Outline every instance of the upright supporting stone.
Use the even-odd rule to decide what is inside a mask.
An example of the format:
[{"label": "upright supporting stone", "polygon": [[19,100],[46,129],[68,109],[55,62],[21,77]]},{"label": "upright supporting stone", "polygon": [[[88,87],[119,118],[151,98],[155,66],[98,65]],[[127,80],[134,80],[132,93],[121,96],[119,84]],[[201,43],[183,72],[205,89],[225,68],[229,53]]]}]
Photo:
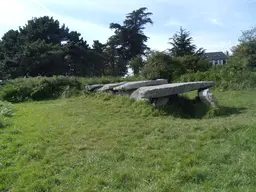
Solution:
[{"label": "upright supporting stone", "polygon": [[169,97],[162,97],[160,98],[152,99],[152,101],[151,101],[153,106],[155,107],[159,107],[167,105],[169,101]]},{"label": "upright supporting stone", "polygon": [[218,102],[216,98],[212,93],[210,89],[206,89],[201,91],[200,91],[198,95],[201,101],[207,105],[213,107],[218,107]]}]

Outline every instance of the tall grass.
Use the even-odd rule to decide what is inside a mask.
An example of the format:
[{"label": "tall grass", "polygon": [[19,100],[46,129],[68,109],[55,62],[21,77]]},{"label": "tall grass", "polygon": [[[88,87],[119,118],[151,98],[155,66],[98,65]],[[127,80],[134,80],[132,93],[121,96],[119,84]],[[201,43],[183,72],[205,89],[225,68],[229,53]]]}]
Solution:
[{"label": "tall grass", "polygon": [[125,81],[133,81],[141,78],[135,77],[124,78],[118,77],[112,77],[90,78],[75,77],[61,76],[55,76],[53,77],[46,77],[24,78],[19,78],[12,80],[6,81],[4,85],[0,89],[1,93],[0,94],[1,99],[4,100],[15,103],[32,100],[36,101],[41,100],[54,99],[62,97],[69,97],[80,94],[84,89],[85,85],[96,84],[102,84],[118,82]]}]

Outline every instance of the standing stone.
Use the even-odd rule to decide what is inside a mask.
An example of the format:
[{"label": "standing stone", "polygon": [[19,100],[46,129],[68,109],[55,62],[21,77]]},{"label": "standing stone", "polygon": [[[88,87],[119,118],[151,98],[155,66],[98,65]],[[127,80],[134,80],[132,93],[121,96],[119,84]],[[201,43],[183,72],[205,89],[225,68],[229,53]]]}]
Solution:
[{"label": "standing stone", "polygon": [[169,97],[161,97],[163,98],[152,99],[152,105],[155,107],[159,107],[167,105],[170,99]]},{"label": "standing stone", "polygon": [[218,102],[215,96],[213,95],[211,90],[210,89],[206,89],[199,92],[199,97],[202,102],[209,106],[216,107],[218,106]]}]

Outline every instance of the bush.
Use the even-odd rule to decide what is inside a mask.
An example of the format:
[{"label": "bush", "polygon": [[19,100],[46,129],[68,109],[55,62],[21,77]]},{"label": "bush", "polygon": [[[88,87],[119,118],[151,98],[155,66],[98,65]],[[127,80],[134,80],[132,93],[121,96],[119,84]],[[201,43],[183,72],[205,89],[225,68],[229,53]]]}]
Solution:
[{"label": "bush", "polygon": [[55,99],[61,97],[61,98],[66,97],[70,97],[82,93],[84,89],[85,85],[94,84],[102,84],[118,82],[125,81],[134,81],[142,78],[140,77],[130,77],[126,78],[114,77],[90,78],[74,77],[58,76],[53,77],[46,77],[24,78],[20,78],[12,80],[6,81],[4,85],[1,87],[1,91],[0,96],[2,100],[5,100],[10,102],[15,103],[32,100],[38,101],[40,100]]},{"label": "bush", "polygon": [[165,53],[156,51],[157,52],[152,52],[150,56],[149,56],[143,69],[142,74],[145,78],[154,80],[155,79],[163,78],[166,79],[171,80],[172,78],[172,74],[173,62],[174,62],[171,56]]},{"label": "bush", "polygon": [[212,81],[216,82],[217,86],[221,90],[226,90],[230,89],[234,90],[245,89],[252,89],[256,88],[256,72],[251,71],[247,69],[245,69],[239,68],[233,65],[228,65],[226,66],[212,69],[208,71],[204,72],[200,72],[188,74],[183,75],[175,80],[175,82],[180,82],[201,81]]},{"label": "bush", "polygon": [[140,55],[135,56],[137,57],[133,57],[129,63],[129,65],[132,69],[134,74],[137,75],[139,74],[145,63],[143,60],[142,56]]},{"label": "bush", "polygon": [[65,87],[69,86],[74,88],[77,90],[82,90],[82,85],[81,81],[77,78],[71,77],[66,77],[61,76],[57,77],[53,77],[49,78],[44,77],[30,78],[17,79],[6,82],[1,91],[1,98],[10,102],[16,102],[14,103],[30,100],[42,100],[47,99],[58,98],[62,93],[65,88]]},{"label": "bush", "polygon": [[13,109],[12,104],[3,102],[4,101],[0,101],[0,117],[5,116],[5,117],[9,117],[13,115]]},{"label": "bush", "polygon": [[167,53],[159,52],[156,51],[151,53],[147,60],[143,70],[142,75],[147,78],[150,79],[164,78],[169,80],[170,81],[184,74],[190,73],[194,73],[202,71],[206,71],[210,69],[211,68],[211,64],[207,60],[201,59],[199,56],[195,55],[188,55],[180,57],[173,57]]},{"label": "bush", "polygon": [[174,67],[173,73],[173,77],[176,78],[182,75],[189,73],[194,73],[202,71],[207,71],[212,67],[208,60],[201,59],[199,56],[195,55],[188,55],[181,57],[177,57],[175,58],[176,62],[174,62],[175,66]]}]

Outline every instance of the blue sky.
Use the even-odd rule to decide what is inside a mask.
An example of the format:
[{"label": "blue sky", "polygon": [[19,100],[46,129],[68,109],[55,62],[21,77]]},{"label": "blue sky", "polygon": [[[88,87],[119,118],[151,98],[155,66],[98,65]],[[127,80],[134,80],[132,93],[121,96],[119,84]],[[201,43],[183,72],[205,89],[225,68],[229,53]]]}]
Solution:
[{"label": "blue sky", "polygon": [[167,42],[170,37],[182,26],[186,29],[190,31],[196,45],[204,48],[208,51],[225,51],[230,49],[233,45],[237,44],[237,40],[243,30],[249,29],[256,25],[255,20],[253,16],[256,9],[256,0],[176,0],[127,0],[123,1],[119,0],[27,0],[2,0],[0,7],[0,36],[10,29],[15,29],[25,24],[27,20],[32,18],[47,15],[52,16],[68,26],[72,30],[76,30],[81,33],[85,40],[90,44],[95,40],[99,40],[106,43],[107,38],[114,33],[109,28],[109,23],[114,22],[120,23],[125,19],[125,15],[135,9],[146,6],[149,11],[153,13],[152,19],[154,23],[152,26],[148,25],[145,31],[146,35],[151,37],[147,44],[153,49],[162,51],[170,47]]}]

